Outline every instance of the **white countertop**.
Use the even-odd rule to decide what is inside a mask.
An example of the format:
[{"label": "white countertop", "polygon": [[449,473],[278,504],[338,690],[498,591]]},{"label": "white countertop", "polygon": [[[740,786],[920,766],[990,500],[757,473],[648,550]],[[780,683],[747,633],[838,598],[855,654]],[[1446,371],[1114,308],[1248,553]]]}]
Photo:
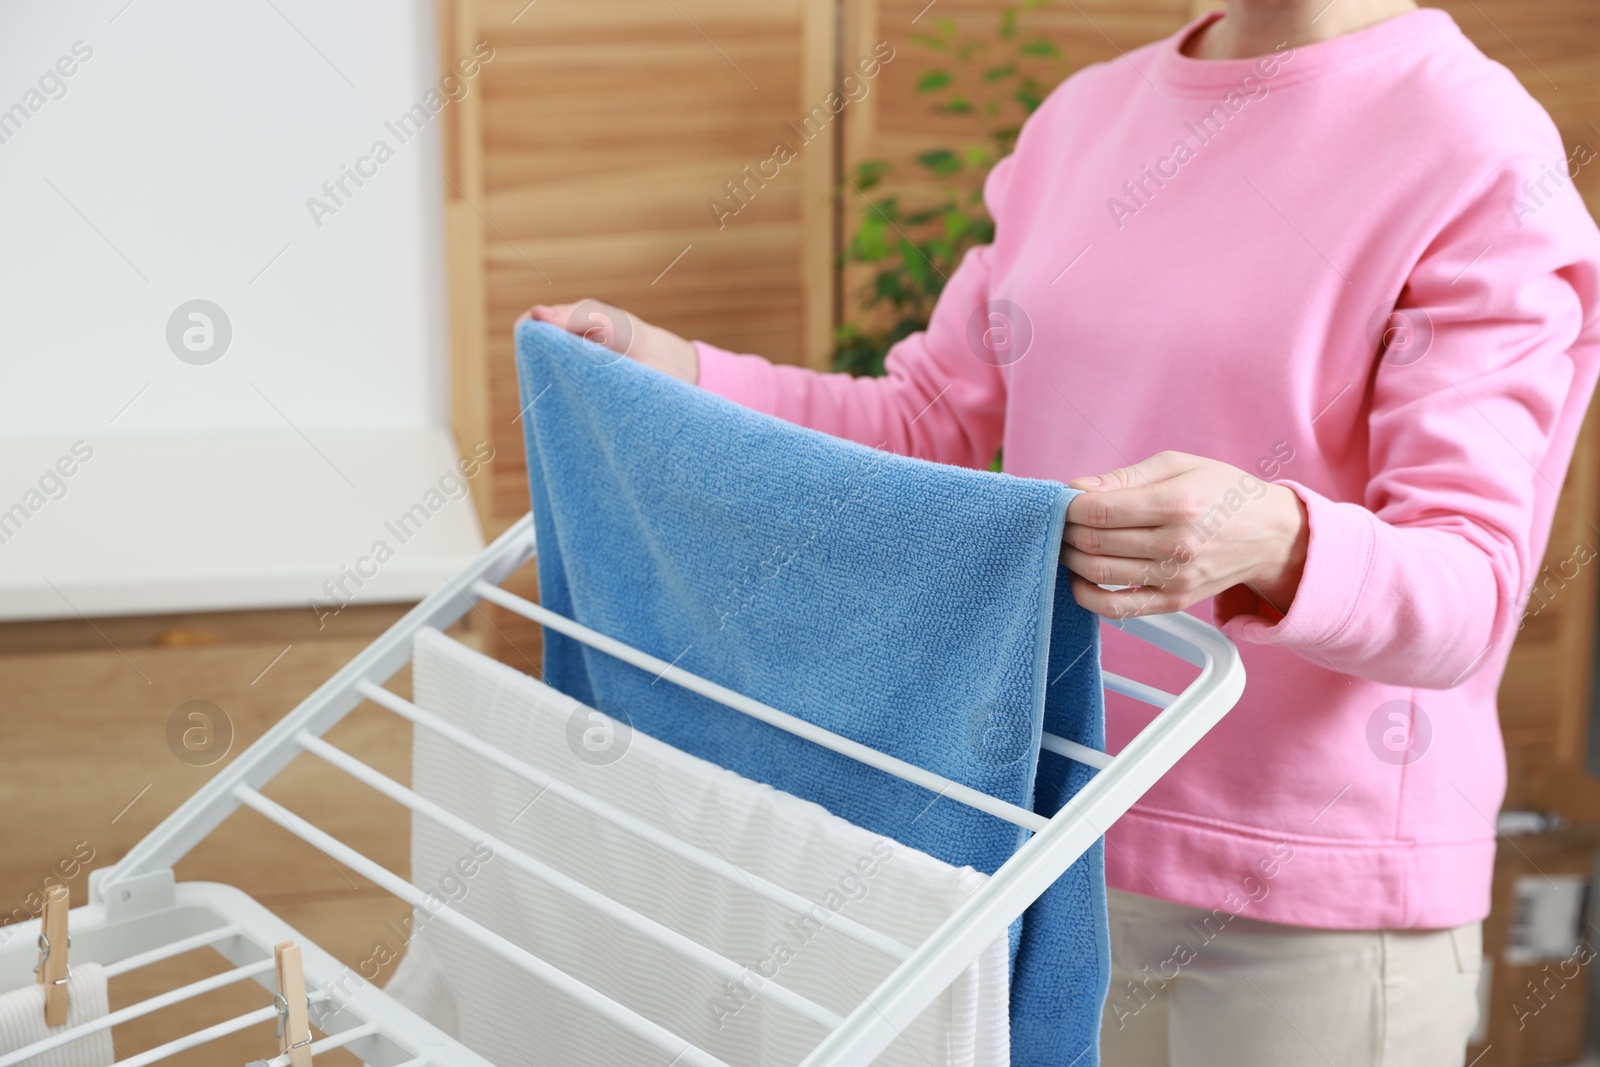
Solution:
[{"label": "white countertop", "polygon": [[[299,606],[397,602],[418,600],[464,566],[485,544],[467,487],[488,491],[483,474],[468,482],[451,433],[441,428],[315,434],[311,439],[293,432],[159,439],[84,440],[74,456],[72,439],[0,443],[0,621]],[[343,593],[328,587],[343,580]]]}]

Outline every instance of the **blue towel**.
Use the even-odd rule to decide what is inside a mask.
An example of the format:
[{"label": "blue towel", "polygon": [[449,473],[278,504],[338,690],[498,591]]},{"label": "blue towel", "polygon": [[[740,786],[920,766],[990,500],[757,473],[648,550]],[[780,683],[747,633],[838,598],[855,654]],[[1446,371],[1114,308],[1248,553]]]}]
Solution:
[{"label": "blue towel", "polygon": [[[542,604],[669,662],[821,726],[1018,805],[1051,815],[1087,780],[1088,769],[1038,749],[1041,729],[1096,747],[1104,747],[1097,618],[1075,605],[1057,557],[1070,489],[1058,484],[924,462],[853,444],[745,409],[543,324],[529,322],[516,335]],[[823,805],[838,816],[958,865],[993,873],[1028,835],[1011,825],[766,725],[547,630],[544,680],[559,690],[697,756]],[[1102,845],[1096,844],[1012,927],[1012,1062],[1025,1067],[1095,1067],[1109,964]]]}]

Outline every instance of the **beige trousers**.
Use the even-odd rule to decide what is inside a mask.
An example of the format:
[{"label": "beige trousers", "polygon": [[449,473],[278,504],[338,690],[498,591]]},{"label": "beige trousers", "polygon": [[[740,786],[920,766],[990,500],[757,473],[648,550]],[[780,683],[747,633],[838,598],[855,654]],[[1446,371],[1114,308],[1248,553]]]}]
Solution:
[{"label": "beige trousers", "polygon": [[1477,984],[1482,965],[1481,922],[1441,931],[1326,931],[1268,923],[1111,890],[1109,903],[1113,972],[1102,1028],[1103,1067],[1460,1067],[1478,1015]]}]

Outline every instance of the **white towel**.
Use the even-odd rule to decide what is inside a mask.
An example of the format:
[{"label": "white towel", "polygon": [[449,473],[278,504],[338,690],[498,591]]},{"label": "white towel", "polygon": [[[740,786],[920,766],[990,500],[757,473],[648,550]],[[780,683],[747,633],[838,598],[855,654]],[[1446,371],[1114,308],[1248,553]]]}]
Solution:
[{"label": "white towel", "polygon": [[[72,964],[68,986],[70,1004],[67,1022],[62,1027],[48,1028],[44,1021],[45,988],[37,983],[0,995],[0,1054],[14,1052],[63,1030],[105,1016],[108,1012],[107,979],[101,966],[94,963]],[[110,1027],[106,1026],[92,1034],[21,1062],[26,1067],[101,1067],[112,1064],[114,1054]]]},{"label": "white towel", "polygon": [[[416,703],[545,771],[672,834],[909,946],[915,946],[987,879],[970,868],[956,868],[851,825],[820,808],[633,732],[621,759],[601,765],[578,757],[595,713],[549,687],[430,630],[417,636],[413,678]],[[893,969],[894,962],[827,927],[806,927],[790,912],[606,823],[419,726],[414,747],[413,786],[417,791],[606,895],[844,1016]],[[798,1063],[825,1034],[820,1026],[736,986],[565,896],[498,858],[481,863],[472,843],[419,816],[413,820],[413,880],[540,957],[736,1067],[784,1067]],[[634,1065],[662,1061],[661,1053],[419,911],[407,955],[387,988],[392,995],[496,1064]],[[1001,1067],[1009,1062],[1007,942],[1001,937],[876,1062],[904,1067]]]}]

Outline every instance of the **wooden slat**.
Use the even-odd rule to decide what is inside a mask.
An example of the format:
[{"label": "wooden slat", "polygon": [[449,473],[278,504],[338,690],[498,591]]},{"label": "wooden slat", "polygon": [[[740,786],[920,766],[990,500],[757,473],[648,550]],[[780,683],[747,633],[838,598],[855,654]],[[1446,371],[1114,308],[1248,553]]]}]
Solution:
[{"label": "wooden slat", "polygon": [[[800,148],[798,165],[801,317],[799,362],[817,369],[829,370],[837,311],[836,259],[839,239],[834,204],[838,162],[837,151],[838,137],[827,137]],[[813,1],[801,5],[801,41],[800,96],[803,106],[826,99],[829,92],[838,88],[843,57],[837,55],[838,14],[835,3]]]},{"label": "wooden slat", "polygon": [[[485,348],[484,293],[484,221],[477,206],[482,197],[480,69],[467,94],[453,106],[445,109],[445,213],[451,358],[452,418],[458,448],[463,455],[472,454],[477,443],[491,440],[488,407],[488,354]],[[469,57],[476,59],[476,5],[466,0],[439,0],[440,69],[450,69]],[[473,499],[481,523],[486,523],[492,512],[493,491],[475,493]],[[496,468],[494,460],[485,465],[486,485],[492,486]]]}]

